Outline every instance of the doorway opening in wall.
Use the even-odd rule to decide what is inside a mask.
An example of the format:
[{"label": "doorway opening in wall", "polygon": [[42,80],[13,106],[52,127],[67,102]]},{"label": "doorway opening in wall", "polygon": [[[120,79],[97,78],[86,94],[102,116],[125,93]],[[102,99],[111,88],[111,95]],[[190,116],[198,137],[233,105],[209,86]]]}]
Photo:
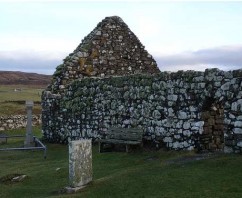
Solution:
[{"label": "doorway opening in wall", "polygon": [[203,133],[204,134],[201,134],[199,138],[201,151],[207,151],[211,152],[222,151],[224,147],[224,121],[223,123],[224,117],[224,108],[222,104],[218,102],[213,98],[209,97],[205,101],[202,108],[201,117],[204,122]]}]

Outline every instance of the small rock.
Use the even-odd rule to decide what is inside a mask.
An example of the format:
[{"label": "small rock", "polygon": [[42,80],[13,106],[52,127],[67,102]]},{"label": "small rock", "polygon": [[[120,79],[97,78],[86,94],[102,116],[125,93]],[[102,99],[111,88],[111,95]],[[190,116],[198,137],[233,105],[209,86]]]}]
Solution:
[{"label": "small rock", "polygon": [[21,176],[17,176],[11,179],[13,180],[10,181],[15,182],[19,182],[24,180],[27,176],[28,175],[19,175]]}]

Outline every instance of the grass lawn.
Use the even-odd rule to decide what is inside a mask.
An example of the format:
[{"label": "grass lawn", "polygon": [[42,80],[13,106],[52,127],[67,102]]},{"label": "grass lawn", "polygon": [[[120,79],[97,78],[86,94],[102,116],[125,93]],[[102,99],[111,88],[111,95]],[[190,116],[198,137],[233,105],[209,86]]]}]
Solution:
[{"label": "grass lawn", "polygon": [[[222,197],[226,198],[235,197],[242,197],[242,156],[233,154],[229,155],[224,155],[211,159],[168,165],[165,161],[183,156],[191,156],[195,154],[191,152],[157,151],[137,150],[130,153],[118,152],[98,153],[98,147],[93,145],[93,182],[80,192],[76,194],[68,195],[58,193],[64,187],[68,185],[68,145],[47,144],[48,149],[47,154],[47,159],[43,160],[43,151],[14,151],[16,152],[4,151],[0,151],[0,180],[11,174],[25,174],[28,176],[23,182],[9,183],[0,182],[0,198],[23,197],[106,197],[162,197],[171,198],[216,197]],[[14,139],[7,144],[23,144],[23,139]],[[41,136],[39,128],[35,128],[34,132],[37,136]],[[14,132],[20,134],[24,134],[25,130],[19,130]],[[8,146],[3,144],[0,148]],[[59,171],[55,170],[60,167]],[[13,130],[9,133],[13,134]]]},{"label": "grass lawn", "polygon": [[[41,95],[43,88],[37,87],[31,87],[24,85],[19,86],[9,85],[0,85],[0,116],[7,115],[26,114],[25,105],[25,101],[28,100],[33,100],[35,103],[33,110],[34,114],[39,114],[41,111],[40,100],[41,102]],[[16,89],[21,89],[21,91],[13,91]]]}]

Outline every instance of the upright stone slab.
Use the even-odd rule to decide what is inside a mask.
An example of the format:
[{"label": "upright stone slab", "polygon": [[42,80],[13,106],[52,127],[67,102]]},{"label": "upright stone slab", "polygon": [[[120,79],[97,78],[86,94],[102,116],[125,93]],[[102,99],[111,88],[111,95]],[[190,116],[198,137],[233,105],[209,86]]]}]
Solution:
[{"label": "upright stone slab", "polygon": [[70,187],[75,188],[81,187],[87,184],[92,181],[92,147],[91,140],[85,139],[81,140],[69,141],[69,177]]},{"label": "upright stone slab", "polygon": [[33,142],[32,126],[32,109],[34,104],[33,101],[26,101],[27,117],[26,133],[26,138],[24,144],[25,147],[31,147]]}]

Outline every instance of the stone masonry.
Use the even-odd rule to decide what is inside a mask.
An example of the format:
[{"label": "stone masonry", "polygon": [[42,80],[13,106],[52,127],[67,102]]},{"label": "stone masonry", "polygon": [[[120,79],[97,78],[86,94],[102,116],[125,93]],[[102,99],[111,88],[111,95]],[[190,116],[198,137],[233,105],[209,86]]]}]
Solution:
[{"label": "stone masonry", "polygon": [[[209,69],[204,72],[188,71],[181,71],[174,73],[162,72],[154,76],[146,75],[135,75],[120,77],[111,77],[102,79],[92,78],[87,78],[80,81],[75,81],[66,88],[63,99],[59,94],[54,94],[49,91],[43,92],[43,132],[46,139],[51,142],[67,143],[68,138],[75,139],[82,137],[87,137],[95,139],[99,138],[110,127],[138,127],[144,129],[145,138],[157,142],[164,145],[168,148],[177,150],[182,149],[190,150],[195,149],[208,149],[219,150],[224,149],[225,152],[240,152],[242,147],[242,70],[232,71],[227,72],[216,69]],[[212,132],[205,140],[204,134]],[[216,133],[218,136],[216,140],[212,138]],[[221,112],[215,115],[214,111]],[[220,124],[215,125],[216,121]]]},{"label": "stone masonry", "polygon": [[160,72],[154,59],[148,53],[138,39],[121,19],[115,16],[106,18],[101,22],[96,27],[69,56],[65,58],[63,64],[58,67],[53,77],[52,82],[42,94],[42,128],[44,137],[48,142],[68,143],[68,141],[83,138],[92,138],[94,141],[102,136],[109,127],[121,127],[126,128],[137,127],[144,129],[144,139],[166,147],[170,149],[201,150],[209,150],[213,151],[222,150],[226,152],[242,152],[242,70],[230,71],[223,71],[216,69],[208,69],[204,72],[192,71]]},{"label": "stone masonry", "polygon": [[[27,116],[25,115],[13,115],[11,116],[0,116],[0,132],[2,131],[13,130],[11,129],[25,128],[26,126],[27,120]],[[33,126],[37,126],[41,124],[41,115],[34,115],[32,116],[33,122]]]},{"label": "stone masonry", "polygon": [[82,79],[88,77],[96,77],[119,76],[142,73],[147,73],[151,74],[160,72],[155,61],[150,54],[146,51],[144,47],[136,36],[123,21],[120,17],[116,16],[112,17],[107,17],[99,23],[93,31],[83,39],[81,44],[68,56],[64,59],[63,64],[58,66],[54,74],[52,83],[49,89],[53,91],[60,91],[64,89],[66,85],[74,79]]}]

